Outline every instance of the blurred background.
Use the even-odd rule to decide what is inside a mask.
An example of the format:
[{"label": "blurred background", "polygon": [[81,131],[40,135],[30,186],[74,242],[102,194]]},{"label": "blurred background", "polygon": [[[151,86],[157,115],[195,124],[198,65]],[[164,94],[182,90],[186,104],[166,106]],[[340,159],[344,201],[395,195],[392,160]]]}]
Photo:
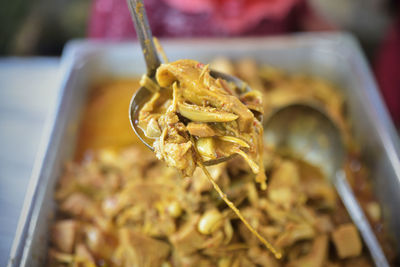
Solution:
[{"label": "blurred background", "polygon": [[[326,30],[337,29],[350,31],[360,38],[368,53],[371,58],[384,37],[389,26],[396,16],[396,8],[397,0],[247,0],[144,0],[155,35],[162,37],[167,36],[232,36],[282,34],[295,31]],[[70,39],[88,37],[121,39],[126,38],[134,38],[132,24],[130,20],[125,0],[39,0],[33,1],[21,0],[4,1],[0,10],[0,55],[60,55],[64,44]],[[215,23],[214,27],[208,27],[210,23]]]},{"label": "blurred background", "polygon": [[[400,39],[399,0],[228,0],[144,0],[154,35],[158,37],[200,37],[265,36],[304,31],[333,31],[342,30],[351,32],[358,38],[375,72],[383,94],[395,123],[399,126],[400,112],[398,103],[400,99]],[[0,11],[0,56],[59,56],[62,52],[63,46],[68,40],[76,38],[94,38],[120,40],[136,38],[125,0],[39,0],[33,1],[21,0],[3,1]]]}]

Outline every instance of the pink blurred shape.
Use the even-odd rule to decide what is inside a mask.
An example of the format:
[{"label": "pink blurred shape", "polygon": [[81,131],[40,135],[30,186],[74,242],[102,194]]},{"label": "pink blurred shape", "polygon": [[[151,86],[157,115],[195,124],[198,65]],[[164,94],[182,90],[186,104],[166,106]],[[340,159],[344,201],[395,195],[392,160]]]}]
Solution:
[{"label": "pink blurred shape", "polygon": [[[297,26],[304,0],[145,0],[144,3],[154,35],[159,37],[224,36],[253,35],[263,35],[284,33],[292,30]],[[135,38],[134,30],[127,5],[126,0],[93,0],[88,33],[89,37],[96,38],[118,39]],[[294,13],[292,17],[288,15]]]},{"label": "pink blurred shape", "polygon": [[280,20],[288,15],[288,13],[299,0],[164,0],[169,4],[175,8],[184,12],[195,13],[199,13],[206,12],[211,14],[211,19],[216,27],[226,32],[236,34],[244,31],[257,25],[262,19],[276,19]]},{"label": "pink blurred shape", "polygon": [[380,88],[394,122],[400,128],[400,10],[399,8],[398,18],[389,29],[380,49],[375,66],[375,71]]}]

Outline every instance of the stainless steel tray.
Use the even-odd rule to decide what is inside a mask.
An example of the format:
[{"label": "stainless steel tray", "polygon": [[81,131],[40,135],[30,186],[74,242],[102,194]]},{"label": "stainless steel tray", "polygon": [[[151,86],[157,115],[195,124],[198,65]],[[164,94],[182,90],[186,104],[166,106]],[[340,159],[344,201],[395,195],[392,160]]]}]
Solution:
[{"label": "stainless steel tray", "polygon": [[[341,87],[348,103],[348,112],[353,122],[355,136],[362,148],[363,157],[370,169],[375,192],[383,207],[384,220],[389,226],[399,248],[400,246],[400,173],[399,140],[377,88],[374,80],[358,44],[349,34],[337,34],[300,34],[284,37],[245,39],[208,39],[161,40],[170,61],[181,58],[192,58],[205,62],[222,55],[233,59],[247,57],[291,71],[307,73],[333,81]],[[9,266],[42,266],[46,256],[48,231],[55,208],[53,193],[63,163],[73,155],[75,140],[82,107],[84,106],[86,93],[92,82],[107,77],[125,77],[129,75],[140,75],[146,70],[138,43],[102,43],[91,41],[72,41],[65,48],[62,59],[62,68],[64,72],[64,78],[60,92],[57,112],[49,119],[42,144],[30,182],[9,260]]]}]

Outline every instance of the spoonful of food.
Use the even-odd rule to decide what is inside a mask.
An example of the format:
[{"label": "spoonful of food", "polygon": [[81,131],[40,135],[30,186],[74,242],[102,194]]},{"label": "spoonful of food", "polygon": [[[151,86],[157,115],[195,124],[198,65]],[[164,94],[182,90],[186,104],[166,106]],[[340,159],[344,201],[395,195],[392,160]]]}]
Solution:
[{"label": "spoonful of food", "polygon": [[[261,95],[257,92],[253,91],[239,78],[212,70],[206,65],[190,60],[180,60],[163,67],[158,56],[142,0],[127,0],[147,67],[147,72],[145,76],[145,82],[133,96],[130,105],[130,119],[133,130],[142,142],[153,151],[157,152],[154,146],[155,139],[162,137],[166,139],[171,133],[164,133],[160,124],[160,115],[155,115],[151,118],[144,113],[143,108],[145,107],[155,113],[155,105],[159,105],[158,111],[166,112],[168,108],[162,109],[170,104],[166,99],[175,99],[169,109],[175,108],[179,121],[184,123],[197,146],[198,151],[202,157],[203,164],[207,166],[223,162],[238,154],[245,158],[254,171],[258,172],[257,159],[248,156],[247,151],[256,151],[251,142],[254,138],[253,124],[254,114],[260,119],[262,114]],[[159,152],[158,157],[166,158],[168,153],[164,153],[162,157]],[[184,151],[185,147],[181,145],[177,150]],[[176,163],[177,158],[169,160]],[[176,140],[173,143],[185,143]],[[230,133],[228,137],[228,127]],[[185,135],[178,131],[180,135]]]}]

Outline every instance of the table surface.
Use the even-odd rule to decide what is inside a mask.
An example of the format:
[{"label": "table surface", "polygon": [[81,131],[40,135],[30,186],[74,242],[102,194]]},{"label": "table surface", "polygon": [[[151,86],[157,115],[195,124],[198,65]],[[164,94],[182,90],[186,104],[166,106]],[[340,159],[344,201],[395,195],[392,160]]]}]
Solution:
[{"label": "table surface", "polygon": [[46,119],[50,113],[54,112],[56,97],[59,91],[59,58],[0,58],[0,185],[0,266],[6,266],[24,200],[25,194]]}]

